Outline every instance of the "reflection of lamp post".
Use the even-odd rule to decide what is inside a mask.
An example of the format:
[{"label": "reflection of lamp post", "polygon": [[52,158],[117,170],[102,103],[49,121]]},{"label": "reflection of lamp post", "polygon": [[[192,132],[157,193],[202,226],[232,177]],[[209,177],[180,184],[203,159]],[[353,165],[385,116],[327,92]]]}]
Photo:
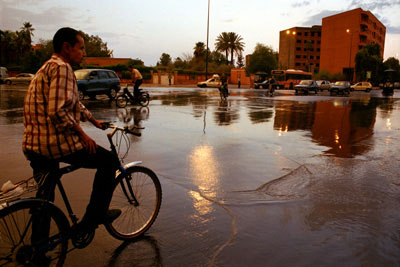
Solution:
[{"label": "reflection of lamp post", "polygon": [[294,31],[287,30],[286,33],[288,36],[288,44],[289,42],[288,47],[288,70],[290,67],[290,41],[291,41],[290,37],[291,35],[289,34],[292,34],[292,36],[295,36],[296,32]]}]

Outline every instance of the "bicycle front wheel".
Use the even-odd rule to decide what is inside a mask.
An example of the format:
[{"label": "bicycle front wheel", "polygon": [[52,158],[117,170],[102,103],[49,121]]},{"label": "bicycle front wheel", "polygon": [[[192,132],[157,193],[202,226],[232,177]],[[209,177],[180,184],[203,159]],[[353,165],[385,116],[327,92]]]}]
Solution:
[{"label": "bicycle front wheel", "polygon": [[126,96],[125,95],[121,95],[117,97],[116,100],[116,105],[121,108],[123,108],[127,106],[128,100]]},{"label": "bicycle front wheel", "polygon": [[148,105],[150,101],[150,97],[148,93],[143,93],[139,98],[139,104],[144,107],[148,106]]},{"label": "bicycle front wheel", "polygon": [[156,219],[161,206],[162,192],[161,185],[155,173],[146,167],[138,166],[127,168],[130,178],[125,177],[121,173],[117,179],[118,183],[114,191],[111,203],[110,204],[110,209],[120,209],[123,213],[111,224],[105,225],[109,233],[114,237],[121,240],[132,240],[142,235],[149,229]]},{"label": "bicycle front wheel", "polygon": [[35,199],[28,199],[14,202],[0,211],[0,266],[62,266],[65,260],[67,250],[68,240],[62,237],[68,232],[69,227],[68,222],[64,215],[51,204],[41,200]]}]

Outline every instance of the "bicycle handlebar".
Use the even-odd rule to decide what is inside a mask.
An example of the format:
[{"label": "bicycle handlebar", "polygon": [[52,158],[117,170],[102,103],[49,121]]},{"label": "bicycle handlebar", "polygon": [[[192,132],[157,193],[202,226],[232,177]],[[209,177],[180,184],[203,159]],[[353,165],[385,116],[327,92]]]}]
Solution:
[{"label": "bicycle handlebar", "polygon": [[[114,130],[110,133],[111,136],[115,134],[116,131],[123,131],[123,132],[131,134],[137,136],[141,137],[141,133],[139,133],[131,131],[128,126],[122,127],[121,127],[114,125],[110,122],[102,122],[101,124],[103,129],[105,129],[109,128]],[[133,127],[133,129],[144,129],[144,127]]]}]

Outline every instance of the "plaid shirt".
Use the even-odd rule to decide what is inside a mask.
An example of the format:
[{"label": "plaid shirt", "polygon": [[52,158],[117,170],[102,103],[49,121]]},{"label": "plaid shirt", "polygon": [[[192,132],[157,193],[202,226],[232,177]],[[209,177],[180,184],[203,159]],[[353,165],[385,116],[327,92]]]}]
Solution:
[{"label": "plaid shirt", "polygon": [[52,159],[57,159],[75,152],[84,148],[84,146],[76,132],[70,128],[75,124],[79,124],[80,120],[84,121],[90,119],[92,115],[79,100],[76,78],[70,65],[54,54],[40,69],[36,74],[30,84],[25,98],[24,105],[23,119],[25,128],[23,142],[23,152],[31,151]]}]

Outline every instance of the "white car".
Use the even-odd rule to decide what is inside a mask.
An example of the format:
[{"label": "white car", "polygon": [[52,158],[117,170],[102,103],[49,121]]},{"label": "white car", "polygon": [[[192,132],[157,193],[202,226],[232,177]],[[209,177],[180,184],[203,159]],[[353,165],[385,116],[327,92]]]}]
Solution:
[{"label": "white car", "polygon": [[372,90],[372,84],[368,82],[359,82],[351,86],[351,90],[354,91],[363,91],[368,92]]},{"label": "white car", "polygon": [[201,82],[200,82],[196,85],[201,88],[208,87],[212,87],[219,88],[221,85],[221,81],[219,75],[215,74],[213,77],[205,81]]},{"label": "white car", "polygon": [[34,75],[30,73],[21,73],[14,77],[10,77],[6,79],[5,78],[5,83],[9,85],[16,84],[29,84],[32,79],[33,79]]}]

